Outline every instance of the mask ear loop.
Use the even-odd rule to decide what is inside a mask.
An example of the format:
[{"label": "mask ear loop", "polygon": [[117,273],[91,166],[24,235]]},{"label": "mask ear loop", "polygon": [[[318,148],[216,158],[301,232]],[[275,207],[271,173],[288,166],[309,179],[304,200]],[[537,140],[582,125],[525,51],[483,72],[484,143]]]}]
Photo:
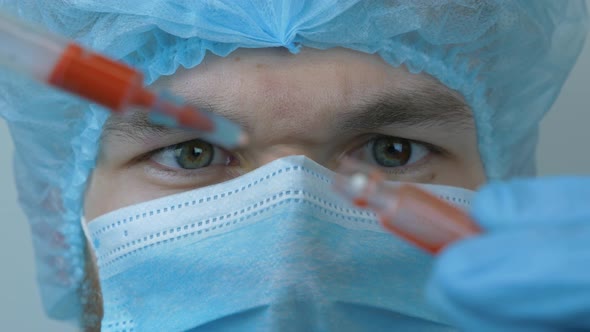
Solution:
[{"label": "mask ear loop", "polygon": [[90,240],[90,232],[87,225],[87,221],[85,217],[83,215],[80,217],[80,221],[81,225],[85,238],[88,242],[92,242]]},{"label": "mask ear loop", "polygon": [[100,330],[101,319],[103,315],[102,298],[102,294],[100,291],[95,253],[96,249],[90,237],[90,232],[88,228],[88,224],[86,219],[83,214],[80,218],[81,225],[87,245],[88,250],[86,256],[85,281],[83,284],[81,291],[81,295],[84,305],[82,323],[84,330]]},{"label": "mask ear loop", "polygon": [[96,263],[96,259],[95,255],[96,249],[90,235],[91,234],[88,228],[88,223],[83,214],[80,218],[80,221],[81,225],[87,245],[88,246],[90,250],[91,257],[94,263]]}]

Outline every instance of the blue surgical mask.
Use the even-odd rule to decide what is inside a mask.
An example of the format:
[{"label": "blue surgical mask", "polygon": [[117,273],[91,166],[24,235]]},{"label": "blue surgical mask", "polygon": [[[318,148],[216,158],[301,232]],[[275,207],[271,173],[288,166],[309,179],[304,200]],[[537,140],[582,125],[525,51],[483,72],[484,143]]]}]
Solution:
[{"label": "blue surgical mask", "polygon": [[[432,262],[431,257],[383,230],[372,212],[351,207],[331,191],[331,171],[302,156],[292,156],[277,160],[234,180],[124,208],[89,222],[86,231],[94,250],[103,298],[104,315],[102,326],[104,331],[429,331],[454,330],[443,322],[424,301],[423,290]],[[462,189],[439,186],[424,186],[428,190],[448,199],[468,204],[472,192]]]}]

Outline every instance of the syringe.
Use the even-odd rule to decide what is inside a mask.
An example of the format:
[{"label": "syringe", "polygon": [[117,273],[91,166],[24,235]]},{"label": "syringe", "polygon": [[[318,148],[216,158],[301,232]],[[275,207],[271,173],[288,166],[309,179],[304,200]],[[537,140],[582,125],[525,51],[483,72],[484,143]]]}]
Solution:
[{"label": "syringe", "polygon": [[232,148],[246,144],[247,136],[238,125],[227,119],[215,114],[199,110],[189,105],[174,102],[172,98],[167,98],[168,93],[156,93],[143,86],[143,75],[138,71],[126,65],[85,49],[69,40],[34,27],[15,18],[0,12],[0,65],[24,74],[36,80],[73,94],[106,107],[115,113],[122,113],[134,108],[141,108],[157,116],[149,117],[155,119],[166,119],[158,122],[199,131],[203,139],[227,148]]},{"label": "syringe", "polygon": [[376,213],[383,227],[389,231],[432,254],[436,254],[445,247],[453,242],[466,237],[475,235],[481,232],[479,228],[464,211],[411,184],[403,184],[396,186],[386,185],[385,178],[378,170],[365,164],[347,159],[345,159],[337,171],[334,181],[334,190],[359,207],[371,209]]}]

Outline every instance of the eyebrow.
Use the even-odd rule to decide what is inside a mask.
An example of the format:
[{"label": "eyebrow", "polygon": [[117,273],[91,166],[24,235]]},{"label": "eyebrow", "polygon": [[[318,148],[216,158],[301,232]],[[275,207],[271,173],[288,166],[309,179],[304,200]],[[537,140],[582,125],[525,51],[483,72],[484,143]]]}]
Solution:
[{"label": "eyebrow", "polygon": [[[101,141],[111,135],[134,141],[141,142],[148,138],[156,136],[162,137],[183,132],[187,132],[191,130],[164,126],[154,123],[149,120],[148,113],[140,110],[136,110],[123,115],[114,115],[108,118],[104,126],[103,132],[101,136]],[[244,117],[237,112],[226,106],[226,102],[220,101],[214,105],[208,102],[195,98],[186,102],[199,110],[204,110],[221,115],[239,124],[244,130],[248,131],[248,124]]]},{"label": "eyebrow", "polygon": [[462,129],[468,130],[474,128],[474,122],[471,110],[461,98],[448,91],[436,86],[427,86],[415,90],[395,91],[368,97],[361,101],[360,105],[340,117],[338,126],[344,130],[357,131],[373,130],[393,125],[409,127],[441,127],[455,130]]},{"label": "eyebrow", "polygon": [[[457,130],[469,130],[474,129],[474,122],[471,110],[459,96],[433,84],[425,84],[419,88],[413,90],[407,89],[388,92],[367,96],[358,101],[357,105],[337,117],[333,125],[341,130],[356,132],[374,130],[394,125],[401,127],[439,127]],[[140,142],[147,138],[155,136],[164,136],[186,130],[167,127],[151,123],[146,112],[136,111],[124,116],[113,116],[108,119],[105,125],[102,137],[109,135],[114,135]],[[221,99],[208,101],[193,97],[189,100],[189,104],[223,116],[237,123],[247,131],[249,126],[247,118],[231,107],[230,101]]]}]

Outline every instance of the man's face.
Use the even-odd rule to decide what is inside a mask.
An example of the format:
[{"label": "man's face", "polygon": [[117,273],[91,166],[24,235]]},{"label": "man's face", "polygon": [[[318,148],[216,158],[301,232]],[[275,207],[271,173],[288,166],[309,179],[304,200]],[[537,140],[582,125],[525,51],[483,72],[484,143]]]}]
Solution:
[{"label": "man's face", "polygon": [[97,165],[86,194],[85,216],[88,221],[116,209],[168,195],[221,182],[248,172],[273,160],[288,155],[304,155],[329,169],[335,169],[343,157],[356,158],[381,168],[391,180],[450,185],[474,189],[486,180],[477,149],[476,134],[471,112],[460,96],[429,76],[412,74],[403,68],[393,68],[377,56],[341,49],[323,51],[304,49],[297,56],[280,49],[260,49],[256,50],[240,50],[225,58],[209,55],[202,64],[191,70],[180,70],[174,75],[160,79],[154,86],[168,89],[199,107],[225,116],[241,124],[250,136],[250,145],[230,151],[199,140],[194,132],[151,125],[141,113],[111,118],[106,126]]}]

